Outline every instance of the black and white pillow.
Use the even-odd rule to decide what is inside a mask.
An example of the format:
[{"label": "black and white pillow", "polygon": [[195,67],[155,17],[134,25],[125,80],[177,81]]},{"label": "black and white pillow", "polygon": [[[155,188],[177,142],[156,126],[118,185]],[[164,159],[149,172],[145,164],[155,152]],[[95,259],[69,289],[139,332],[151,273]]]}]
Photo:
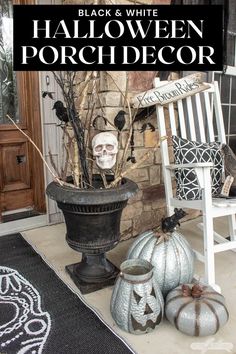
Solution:
[{"label": "black and white pillow", "polygon": [[[221,188],[222,177],[223,167],[223,159],[219,143],[215,142],[210,144],[187,140],[176,136],[172,136],[174,152],[175,162],[177,164],[189,163],[208,162],[213,162],[214,166],[211,170],[212,196],[216,196],[220,194]],[[201,191],[196,174],[194,170],[195,169],[188,168],[184,169],[178,169],[175,171],[176,183],[177,184],[176,197],[179,199],[190,200],[196,200],[201,199]]]}]

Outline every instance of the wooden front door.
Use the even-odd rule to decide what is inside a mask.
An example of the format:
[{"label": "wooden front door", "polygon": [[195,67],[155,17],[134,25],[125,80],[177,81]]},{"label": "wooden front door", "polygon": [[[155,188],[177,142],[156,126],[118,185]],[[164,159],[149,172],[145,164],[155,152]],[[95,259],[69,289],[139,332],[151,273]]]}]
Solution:
[{"label": "wooden front door", "polygon": [[7,119],[6,114],[10,115],[17,124],[20,129],[24,132],[41,148],[42,144],[41,124],[40,120],[39,87],[38,72],[22,72],[14,73],[12,70],[12,53],[9,41],[9,31],[11,27],[11,17],[12,2],[8,0],[3,0],[0,6],[0,210],[1,212],[30,207],[40,212],[45,212],[44,182],[43,173],[43,166],[38,154],[26,137]]}]

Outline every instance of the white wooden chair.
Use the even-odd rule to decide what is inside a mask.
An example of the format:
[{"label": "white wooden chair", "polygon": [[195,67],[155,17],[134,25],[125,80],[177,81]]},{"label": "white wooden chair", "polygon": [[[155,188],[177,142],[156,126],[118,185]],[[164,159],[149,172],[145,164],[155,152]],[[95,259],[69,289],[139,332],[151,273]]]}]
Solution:
[{"label": "white wooden chair", "polygon": [[[175,208],[185,208],[196,209],[202,211],[202,223],[199,225],[203,231],[204,245],[204,254],[195,251],[196,258],[205,263],[205,268],[204,281],[220,291],[219,287],[215,281],[215,262],[214,255],[219,252],[236,249],[236,226],[235,219],[236,207],[235,200],[230,199],[224,200],[212,198],[211,191],[211,185],[210,170],[213,165],[212,163],[201,163],[170,165],[168,146],[167,140],[161,141],[161,149],[167,208],[168,215],[173,214]],[[218,82],[210,83],[210,88],[202,92],[178,101],[175,103],[170,103],[164,107],[156,104],[157,120],[159,129],[160,137],[166,136],[170,127],[172,135],[176,135],[193,141],[208,142],[219,141],[222,143],[226,143],[225,134]],[[180,169],[187,167],[194,168],[197,175],[199,184],[202,191],[202,200],[179,200],[173,195],[171,179],[176,168]],[[214,231],[213,226],[213,219],[222,216],[226,216],[228,220],[229,234],[230,236],[229,241]],[[165,82],[155,78],[155,87],[159,87],[168,82]],[[168,118],[164,112],[168,108]],[[222,204],[223,200],[226,203]]]}]

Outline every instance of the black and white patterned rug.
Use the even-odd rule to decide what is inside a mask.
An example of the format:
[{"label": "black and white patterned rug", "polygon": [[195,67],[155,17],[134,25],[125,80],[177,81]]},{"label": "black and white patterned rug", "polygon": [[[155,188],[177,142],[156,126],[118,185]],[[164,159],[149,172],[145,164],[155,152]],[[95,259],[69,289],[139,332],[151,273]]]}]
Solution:
[{"label": "black and white patterned rug", "polygon": [[0,353],[9,354],[45,354],[84,354],[127,354],[134,353],[131,348],[108,327],[102,321],[94,311],[87,306],[79,296],[71,291],[58,277],[55,273],[32,248],[19,233],[0,237]]}]

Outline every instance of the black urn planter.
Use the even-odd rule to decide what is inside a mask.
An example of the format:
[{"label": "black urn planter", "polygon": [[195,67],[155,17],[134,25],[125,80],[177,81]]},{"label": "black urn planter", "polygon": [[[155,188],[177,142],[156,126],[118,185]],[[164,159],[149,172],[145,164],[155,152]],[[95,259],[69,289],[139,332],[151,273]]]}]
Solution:
[{"label": "black urn planter", "polygon": [[119,241],[120,235],[120,223],[122,211],[126,205],[129,199],[138,189],[137,184],[128,179],[124,178],[120,186],[115,188],[108,189],[100,188],[101,184],[100,175],[94,176],[94,189],[77,189],[66,186],[61,186],[55,182],[50,183],[47,187],[46,192],[49,197],[57,202],[58,207],[62,210],[65,220],[67,232],[66,235],[66,240],[69,246],[75,250],[82,253],[82,260],[78,263],[66,266],[66,268],[73,280],[80,289],[82,293],[88,293],[113,284],[119,271],[111,262],[106,259],[105,252],[115,247]]}]

